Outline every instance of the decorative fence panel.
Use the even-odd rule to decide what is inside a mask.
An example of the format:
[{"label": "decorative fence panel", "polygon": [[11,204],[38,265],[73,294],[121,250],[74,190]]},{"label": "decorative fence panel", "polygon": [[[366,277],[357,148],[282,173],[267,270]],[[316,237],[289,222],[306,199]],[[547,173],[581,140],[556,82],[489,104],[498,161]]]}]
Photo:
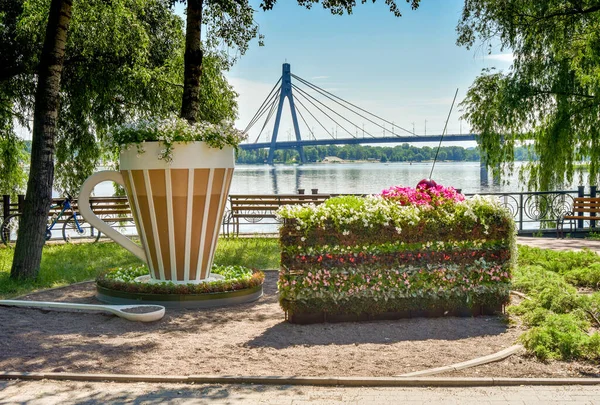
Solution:
[{"label": "decorative fence panel", "polygon": [[[550,233],[555,231],[558,219],[573,210],[573,202],[576,197],[597,197],[597,186],[591,186],[586,194],[584,187],[580,186],[577,190],[540,192],[477,193],[480,195],[495,197],[512,213],[519,234]],[[253,234],[263,234],[276,233],[280,224],[274,219],[271,211],[264,218],[260,218],[260,210],[245,218],[239,218],[237,225],[240,233]],[[22,211],[24,198],[21,194],[15,202],[4,194],[0,221],[9,214]],[[230,235],[233,225],[229,202],[223,221],[223,234]],[[600,221],[600,216],[598,221],[577,221],[576,228],[595,227]],[[127,205],[127,197],[112,197],[111,202],[120,206]],[[264,199],[273,199],[278,195],[264,195]],[[466,193],[465,196],[472,197],[474,193]],[[131,231],[135,232],[135,227],[130,224]],[[327,195],[333,197],[341,194],[329,194]],[[327,194],[318,194],[325,197]],[[104,198],[96,198],[101,201]]]}]

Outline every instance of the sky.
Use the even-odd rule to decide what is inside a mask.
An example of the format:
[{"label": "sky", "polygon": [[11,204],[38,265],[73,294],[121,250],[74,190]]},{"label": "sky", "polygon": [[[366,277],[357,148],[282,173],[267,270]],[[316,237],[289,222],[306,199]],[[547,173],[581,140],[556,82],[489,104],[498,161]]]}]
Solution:
[{"label": "sky", "polygon": [[[337,16],[324,9],[318,4],[308,11],[292,0],[280,0],[271,12],[256,11],[255,18],[265,39],[265,46],[259,47],[256,40],[227,74],[228,79],[239,94],[239,116],[235,126],[244,129],[281,75],[282,63],[289,63],[294,74],[397,125],[419,134],[441,134],[456,90],[458,88],[457,104],[464,98],[469,87],[484,68],[494,67],[507,71],[512,60],[510,52],[495,49],[490,56],[482,45],[469,50],[456,45],[456,27],[461,15],[463,0],[422,0],[420,7],[414,11],[402,0],[398,0],[403,16],[398,18],[390,13],[383,0],[357,5],[352,15]],[[455,105],[449,121],[447,133],[470,133],[469,123],[461,120],[459,107]],[[293,135],[289,110],[285,108],[278,139],[291,139]],[[327,138],[326,132],[310,120],[306,111],[305,116],[316,138]],[[274,122],[272,117],[259,141],[269,140]],[[265,120],[261,120],[250,132],[249,139],[253,142]],[[376,135],[382,135],[382,130],[366,122],[366,128]],[[351,120],[360,127],[366,121],[352,116]],[[330,121],[323,126],[336,130],[336,124]],[[301,123],[302,138],[308,132]],[[339,127],[338,136],[348,137]],[[254,4],[257,11],[259,1]]]}]

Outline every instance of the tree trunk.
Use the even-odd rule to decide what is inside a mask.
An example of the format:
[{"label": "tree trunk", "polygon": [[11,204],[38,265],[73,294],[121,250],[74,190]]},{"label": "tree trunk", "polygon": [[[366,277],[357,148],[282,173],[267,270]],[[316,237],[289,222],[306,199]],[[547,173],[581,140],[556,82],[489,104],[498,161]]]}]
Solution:
[{"label": "tree trunk", "polygon": [[182,100],[181,117],[190,122],[196,122],[199,114],[200,94],[200,83],[202,71],[202,66],[203,52],[201,48],[201,29],[203,0],[187,0],[187,7],[186,38],[186,46],[184,58],[184,87]]},{"label": "tree trunk", "polygon": [[59,95],[67,35],[72,9],[72,0],[52,0],[50,7],[46,33],[38,71],[38,80],[35,99],[33,133],[30,170],[25,203],[15,250],[11,273],[11,278],[15,279],[34,278],[38,275],[45,238],[47,218],[52,198],[52,189],[54,173],[54,145],[59,105]]}]

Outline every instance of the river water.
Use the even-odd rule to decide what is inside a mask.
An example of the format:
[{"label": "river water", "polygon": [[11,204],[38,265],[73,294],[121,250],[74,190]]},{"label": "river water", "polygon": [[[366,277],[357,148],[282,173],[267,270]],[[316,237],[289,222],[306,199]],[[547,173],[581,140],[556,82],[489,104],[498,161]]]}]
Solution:
[{"label": "river water", "polygon": [[[396,163],[367,163],[317,164],[297,166],[237,165],[231,190],[231,194],[276,194],[295,193],[297,189],[304,188],[309,194],[314,187],[321,193],[378,193],[392,185],[415,186],[422,179],[429,177],[432,163],[416,163],[398,162]],[[518,175],[513,175],[509,186],[481,186],[479,162],[446,163],[436,163],[432,178],[439,184],[458,188],[467,193],[507,191],[517,191],[523,188],[518,183]]]},{"label": "river water", "polygon": [[[296,193],[299,188],[305,189],[307,194],[316,188],[319,193],[350,194],[356,193],[361,194],[379,193],[384,189],[394,185],[410,186],[414,187],[422,179],[429,177],[432,163],[419,163],[397,162],[395,163],[350,163],[328,164],[286,165],[236,165],[230,193],[235,194],[279,194]],[[525,191],[525,185],[519,183],[517,173],[508,178],[509,184],[493,185],[491,179],[489,186],[482,186],[480,182],[480,168],[478,162],[437,162],[432,178],[439,184],[456,187],[466,193],[507,192]],[[95,189],[95,195],[100,196],[112,195],[113,188],[111,183],[102,183]]]}]

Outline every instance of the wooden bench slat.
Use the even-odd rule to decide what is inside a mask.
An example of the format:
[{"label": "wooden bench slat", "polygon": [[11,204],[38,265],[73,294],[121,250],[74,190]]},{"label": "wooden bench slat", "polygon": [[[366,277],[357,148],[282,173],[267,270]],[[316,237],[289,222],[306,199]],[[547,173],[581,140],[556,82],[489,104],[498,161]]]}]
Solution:
[{"label": "wooden bench slat", "polygon": [[575,208],[574,207],[573,212],[583,212],[596,213],[600,213],[600,208]]},{"label": "wooden bench slat", "polygon": [[276,218],[276,215],[274,214],[255,214],[249,213],[247,214],[238,214],[232,215],[233,217],[238,218]]},{"label": "wooden bench slat", "polygon": [[93,209],[93,212],[97,215],[104,215],[117,216],[121,215],[121,216],[125,215],[130,216],[132,215],[132,211],[123,209],[124,210],[108,210],[110,209],[103,210],[99,210]]},{"label": "wooden bench slat", "polygon": [[233,204],[248,204],[257,205],[261,204],[272,205],[284,205],[294,204],[317,203],[321,203],[327,200],[314,199],[294,200],[289,200],[284,200],[229,200]]},{"label": "wooden bench slat", "polygon": [[600,197],[577,197],[576,196],[575,201],[587,201],[596,202],[596,203],[600,202]]},{"label": "wooden bench slat", "polygon": [[134,221],[134,218],[132,217],[117,217],[113,218],[100,218],[102,219],[106,222],[130,222]]},{"label": "wooden bench slat", "polygon": [[[241,205],[239,206],[233,206],[231,207],[231,211],[246,211],[250,210],[259,211],[261,210],[266,211],[275,211],[285,205],[270,205],[272,206],[264,205]],[[299,205],[297,204],[284,204],[287,205]]]},{"label": "wooden bench slat", "polygon": [[244,212],[251,211],[277,211],[279,207],[279,206],[275,207],[253,206],[245,206],[243,207],[233,207],[231,210],[232,213]]}]

